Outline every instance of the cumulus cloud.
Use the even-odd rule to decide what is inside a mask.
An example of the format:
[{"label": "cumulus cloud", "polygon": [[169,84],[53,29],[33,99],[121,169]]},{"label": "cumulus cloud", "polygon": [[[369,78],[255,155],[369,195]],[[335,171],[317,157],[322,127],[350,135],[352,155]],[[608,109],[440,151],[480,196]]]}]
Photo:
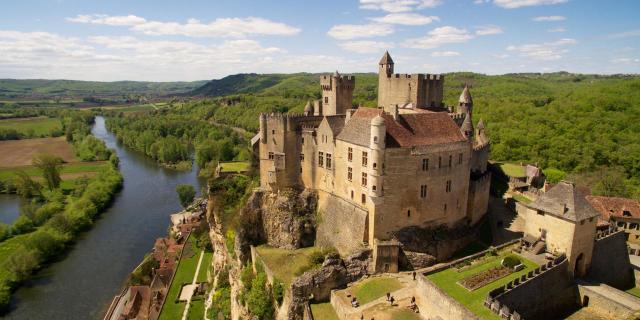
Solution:
[{"label": "cumulus cloud", "polygon": [[438,6],[442,4],[442,0],[360,0],[360,8],[370,10],[377,10],[384,11],[392,13],[407,12],[412,11],[417,9],[432,8]]},{"label": "cumulus cloud", "polygon": [[503,31],[500,27],[493,25],[489,25],[485,26],[482,26],[477,28],[475,33],[477,34],[475,35],[481,36],[499,34],[503,33]]},{"label": "cumulus cloud", "polygon": [[450,26],[444,26],[432,30],[424,37],[419,38],[407,39],[402,45],[409,48],[428,49],[435,48],[445,44],[466,42],[474,37],[466,29],[462,29]]},{"label": "cumulus cloud", "polygon": [[562,16],[558,16],[556,15],[554,16],[541,16],[535,17],[531,20],[538,22],[549,22],[562,21],[566,20],[566,17]]},{"label": "cumulus cloud", "polygon": [[374,53],[381,52],[388,49],[393,48],[394,44],[388,42],[368,41],[364,40],[362,41],[351,41],[340,43],[339,45],[343,50],[359,53]]},{"label": "cumulus cloud", "polygon": [[570,51],[563,46],[577,44],[577,40],[566,38],[551,42],[536,44],[528,44],[517,46],[511,46],[507,47],[507,51],[512,51],[520,53],[520,56],[537,60],[545,60],[545,61],[561,59],[566,52]]},{"label": "cumulus cloud", "polygon": [[458,52],[454,51],[436,51],[431,54],[432,57],[454,57],[462,55]]},{"label": "cumulus cloud", "polygon": [[371,20],[376,22],[389,24],[410,25],[424,25],[429,24],[435,21],[440,21],[439,17],[435,16],[427,16],[415,13],[392,13],[382,17],[368,18]]},{"label": "cumulus cloud", "polygon": [[343,40],[348,40],[360,38],[368,38],[381,36],[385,36],[393,33],[394,29],[390,25],[384,24],[373,24],[369,24],[359,25],[349,24],[335,25],[326,33],[330,36],[336,39]]},{"label": "cumulus cloud", "polygon": [[291,36],[299,33],[300,29],[283,23],[257,17],[237,18],[220,18],[208,23],[204,23],[196,19],[190,19],[185,23],[173,22],[151,21],[144,18],[133,15],[121,16],[112,16],[97,14],[91,15],[79,15],[75,17],[66,18],[69,22],[115,26],[128,26],[131,30],[148,35],[160,36],[161,35],[179,35],[191,37],[225,37],[240,38],[252,35],[274,35]]},{"label": "cumulus cloud", "polygon": [[513,9],[523,7],[531,6],[550,5],[565,3],[569,0],[494,0],[493,3],[497,6],[509,9]]}]

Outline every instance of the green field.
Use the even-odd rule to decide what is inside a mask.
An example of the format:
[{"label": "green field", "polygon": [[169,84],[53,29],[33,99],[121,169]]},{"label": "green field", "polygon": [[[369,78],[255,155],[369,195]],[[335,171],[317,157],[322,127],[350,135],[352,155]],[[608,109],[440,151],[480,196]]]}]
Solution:
[{"label": "green field", "polygon": [[32,118],[28,118],[6,119],[0,120],[0,129],[16,129],[21,135],[38,136],[48,136],[54,130],[62,130],[62,124],[60,120],[56,118],[40,117],[34,117]]},{"label": "green field", "polygon": [[148,103],[150,104],[127,105],[117,106],[113,106],[101,107],[101,109],[128,113],[133,112],[143,112],[148,111],[157,110],[167,105],[164,103]]},{"label": "green field", "polygon": [[384,296],[388,292],[392,292],[401,289],[403,286],[397,279],[393,278],[371,278],[359,283],[351,288],[353,296],[357,297],[360,306]]},{"label": "green field", "polygon": [[191,304],[189,310],[187,319],[190,320],[200,320],[204,319],[204,314],[205,310],[204,301],[203,299],[198,299],[200,300],[191,301]]},{"label": "green field", "polygon": [[199,273],[197,278],[197,282],[207,282],[207,269],[208,271],[210,264],[211,266],[211,261],[213,257],[213,252],[211,252],[205,251],[203,257],[202,263],[200,267]]},{"label": "green field", "polygon": [[339,319],[335,311],[332,306],[329,302],[325,302],[327,303],[313,304],[310,305],[314,319],[331,320],[339,320]]},{"label": "green field", "polygon": [[230,173],[228,172],[239,173],[248,171],[250,167],[250,163],[248,162],[239,161],[237,162],[220,162],[219,164],[222,168],[221,167],[221,172]]},{"label": "green field", "polygon": [[500,163],[499,166],[501,169],[507,176],[512,177],[524,177],[525,175],[525,170],[524,166],[519,165],[510,163]]},{"label": "green field", "polygon": [[296,276],[295,273],[303,266],[307,265],[310,255],[320,248],[313,247],[291,250],[275,248],[263,245],[255,248],[268,268],[273,272],[274,276],[283,282],[287,289]]},{"label": "green field", "polygon": [[[63,164],[60,173],[61,175],[68,174],[74,174],[94,172],[98,172],[108,165],[108,163],[103,161],[98,162],[82,162]],[[29,176],[34,177],[38,177],[41,175],[41,171],[35,167],[31,166],[26,167],[4,168],[0,168],[0,180],[2,180],[15,177],[15,173],[21,170],[28,174]]]},{"label": "green field", "polygon": [[437,286],[466,307],[468,309],[483,319],[493,319],[498,320],[499,318],[483,305],[484,299],[490,291],[506,284],[516,278],[538,267],[538,265],[526,259],[519,257],[522,262],[525,266],[525,269],[511,274],[503,278],[497,280],[473,291],[469,291],[457,283],[460,280],[492,268],[499,266],[503,257],[511,253],[505,252],[497,256],[487,259],[481,263],[463,271],[459,272],[454,268],[450,268],[427,276],[428,279],[434,282]]}]

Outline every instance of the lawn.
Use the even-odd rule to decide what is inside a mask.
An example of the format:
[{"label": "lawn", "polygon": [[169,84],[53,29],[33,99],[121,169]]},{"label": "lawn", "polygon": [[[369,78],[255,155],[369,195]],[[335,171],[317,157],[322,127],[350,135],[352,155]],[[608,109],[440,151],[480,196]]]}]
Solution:
[{"label": "lawn", "polygon": [[360,306],[384,296],[388,292],[392,292],[401,289],[403,286],[397,279],[393,278],[385,278],[377,277],[364,280],[351,288],[352,295],[357,298]]},{"label": "lawn", "polygon": [[327,303],[313,304],[310,305],[312,313],[314,317],[314,319],[331,320],[339,320],[339,319],[335,311],[332,306],[328,301]]},{"label": "lawn", "polygon": [[483,305],[484,299],[490,291],[498,287],[503,286],[512,280],[538,267],[538,265],[530,261],[519,256],[521,260],[525,265],[525,269],[511,274],[505,277],[495,281],[473,291],[469,291],[457,283],[460,280],[483,271],[499,266],[502,258],[510,253],[505,252],[491,259],[487,259],[482,263],[471,267],[461,272],[457,272],[455,268],[450,268],[427,276],[427,278],[436,284],[436,285],[471,311],[483,319],[500,319]]},{"label": "lawn", "polygon": [[221,167],[221,172],[230,172],[239,173],[247,171],[250,167],[250,163],[248,162],[220,162],[219,164],[222,168]]},{"label": "lawn", "polygon": [[626,292],[639,298],[640,298],[640,288],[636,287],[633,287],[633,288],[626,290]]},{"label": "lawn", "polygon": [[200,300],[191,301],[191,304],[189,310],[187,319],[190,320],[200,320],[204,319],[205,306],[204,305],[204,299],[198,299]]},{"label": "lawn", "polygon": [[37,136],[47,136],[54,130],[62,130],[62,124],[60,120],[56,118],[40,117],[32,117],[30,118],[22,118],[6,119],[0,120],[0,129],[14,129],[18,131],[18,133],[25,135],[27,134]]},{"label": "lawn", "polygon": [[197,279],[197,282],[207,282],[207,269],[208,271],[210,264],[211,266],[211,261],[213,256],[213,252],[209,252],[205,251],[204,254],[202,262]]},{"label": "lawn", "polygon": [[532,200],[525,196],[518,193],[511,193],[512,197],[517,201],[526,204],[528,204],[532,202]]},{"label": "lawn", "polygon": [[295,272],[308,263],[309,256],[315,251],[320,249],[316,247],[312,247],[293,250],[280,249],[266,246],[258,246],[256,250],[267,266],[273,272],[274,276],[283,282],[286,288],[288,288],[292,280],[296,277]]},{"label": "lawn", "polygon": [[[183,251],[183,255],[179,263],[170,288],[167,295],[166,300],[161,311],[159,319],[180,319],[184,310],[185,302],[176,302],[179,296],[183,284],[191,283],[196,270],[199,257],[199,251],[196,250],[194,237],[189,237],[188,241]],[[186,246],[191,246],[193,249],[187,249]],[[192,255],[187,253],[191,251]]]},{"label": "lawn", "polygon": [[525,169],[523,166],[515,164],[509,163],[500,163],[499,165],[501,169],[507,176],[512,177],[524,177],[525,175]]}]

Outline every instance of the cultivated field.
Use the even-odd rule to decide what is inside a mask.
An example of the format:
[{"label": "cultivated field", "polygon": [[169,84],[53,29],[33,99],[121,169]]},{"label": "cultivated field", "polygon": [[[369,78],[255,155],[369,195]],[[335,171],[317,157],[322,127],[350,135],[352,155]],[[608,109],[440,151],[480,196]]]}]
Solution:
[{"label": "cultivated field", "polygon": [[34,157],[39,154],[48,154],[57,156],[61,158],[66,162],[76,162],[77,160],[70,144],[66,141],[64,137],[57,137],[55,138],[45,138],[18,140],[14,140],[0,141],[0,168],[8,168],[30,166]]},{"label": "cultivated field", "polygon": [[42,117],[32,117],[30,118],[26,118],[6,119],[0,120],[0,129],[15,129],[21,134],[26,135],[24,134],[32,133],[37,136],[48,135],[50,134],[52,130],[61,130],[62,126],[61,120],[56,118]]}]

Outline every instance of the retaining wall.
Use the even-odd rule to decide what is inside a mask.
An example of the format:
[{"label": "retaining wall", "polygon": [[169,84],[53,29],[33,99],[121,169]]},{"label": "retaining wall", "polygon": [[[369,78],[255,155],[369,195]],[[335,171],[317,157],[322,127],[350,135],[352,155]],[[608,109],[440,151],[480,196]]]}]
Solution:
[{"label": "retaining wall", "polygon": [[442,319],[453,320],[471,320],[480,319],[474,314],[453,298],[448,295],[435,284],[424,276],[421,275],[416,277],[417,283],[415,290],[415,296],[418,297],[417,302],[421,314],[428,315],[432,319],[439,317]]}]

